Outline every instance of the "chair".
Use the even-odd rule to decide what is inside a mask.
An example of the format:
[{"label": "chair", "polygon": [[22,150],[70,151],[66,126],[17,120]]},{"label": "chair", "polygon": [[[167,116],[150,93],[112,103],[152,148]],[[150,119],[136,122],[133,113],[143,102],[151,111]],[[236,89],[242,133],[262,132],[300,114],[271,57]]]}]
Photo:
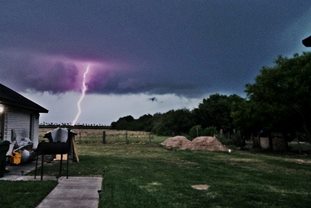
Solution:
[{"label": "chair", "polygon": [[67,154],[68,155],[67,160],[66,178],[68,178],[69,162],[69,155],[71,151],[72,141],[73,138],[75,134],[68,130],[68,137],[66,142],[53,142],[50,137],[51,137],[51,133],[47,133],[44,137],[49,138],[50,142],[40,142],[35,152],[36,152],[36,159],[35,174],[34,178],[36,179],[38,162],[39,155],[41,155],[41,180],[43,180],[43,176],[44,156],[47,155],[53,155],[60,154],[61,156],[60,164],[59,169],[59,177],[61,176],[62,170],[63,154]]},{"label": "chair", "polygon": [[10,142],[8,141],[3,141],[1,142],[0,143],[0,177],[4,177],[3,176],[5,172],[6,162],[7,156],[6,156],[8,149],[9,151]]}]

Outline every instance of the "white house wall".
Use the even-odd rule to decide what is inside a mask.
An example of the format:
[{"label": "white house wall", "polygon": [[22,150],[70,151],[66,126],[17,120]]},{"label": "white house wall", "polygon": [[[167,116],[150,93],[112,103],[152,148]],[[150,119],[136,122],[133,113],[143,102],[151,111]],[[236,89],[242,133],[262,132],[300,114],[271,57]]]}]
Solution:
[{"label": "white house wall", "polygon": [[4,140],[8,140],[11,141],[12,137],[12,130],[14,130],[17,137],[21,138],[26,137],[32,140],[34,144],[34,148],[36,148],[38,144],[39,133],[38,128],[39,130],[39,114],[35,115],[30,114],[30,113],[19,111],[13,111],[13,110],[5,113],[4,122]]},{"label": "white house wall", "polygon": [[32,133],[32,138],[31,138],[34,144],[33,147],[36,148],[37,148],[37,146],[39,141],[38,137],[39,139],[39,115],[37,116],[31,116],[33,117],[32,122],[32,129],[33,135]]},{"label": "white house wall", "polygon": [[12,137],[11,132],[12,134],[12,130],[14,130],[16,134],[17,137],[28,137],[29,139],[30,131],[30,114],[28,113],[12,111],[10,113],[10,111],[6,113],[5,124],[5,131],[7,139],[10,140]]}]

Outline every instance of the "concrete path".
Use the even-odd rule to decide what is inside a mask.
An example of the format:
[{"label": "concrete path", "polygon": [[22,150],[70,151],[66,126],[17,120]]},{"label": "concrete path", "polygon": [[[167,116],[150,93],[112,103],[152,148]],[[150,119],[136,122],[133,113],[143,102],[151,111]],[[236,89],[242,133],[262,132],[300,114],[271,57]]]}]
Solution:
[{"label": "concrete path", "polygon": [[[0,181],[41,181],[40,176],[37,176],[35,180],[34,177],[34,176],[15,175],[7,175],[5,176],[1,178],[0,177]],[[55,181],[58,179],[54,176],[46,176],[46,174],[43,178],[43,181]]]},{"label": "concrete path", "polygon": [[[35,162],[30,162],[32,163],[28,163],[16,166],[7,165],[6,167],[9,172],[6,172],[3,177],[0,178],[0,182],[1,180],[10,181],[33,181],[40,180],[40,175],[36,178],[38,179],[34,179],[34,176],[27,176],[25,175],[29,173],[34,170],[35,170]],[[57,178],[52,176],[44,176],[44,180],[57,180]],[[40,167],[42,166],[38,166],[40,171]]]},{"label": "concrete path", "polygon": [[[58,184],[50,193],[36,208],[59,208],[57,207],[65,208],[69,207],[82,208],[97,208],[99,200],[99,195],[98,191],[101,190],[102,184],[102,177],[75,177],[69,176],[69,178],[64,177],[58,178]],[[34,176],[30,176],[24,175],[30,172],[35,169],[35,162],[27,164],[24,164],[20,166],[8,166],[9,172],[4,175],[0,180],[9,181],[36,181],[40,182],[40,175],[34,180]],[[43,178],[44,181],[51,180],[57,180],[56,176],[50,176],[44,175]]]},{"label": "concrete path", "polygon": [[[35,170],[35,161],[32,162],[23,164],[15,166],[13,165],[7,165],[6,167],[9,172],[5,173],[4,176],[5,178],[5,176],[18,175],[25,175],[34,170]],[[42,167],[40,166],[42,165],[38,166],[38,167]]]},{"label": "concrete path", "polygon": [[97,208],[99,201],[99,195],[98,191],[101,190],[102,184],[102,177],[68,177],[70,178],[63,177],[59,178],[57,186],[50,193],[36,208],[54,208],[58,207],[65,208],[73,207],[78,208]]}]

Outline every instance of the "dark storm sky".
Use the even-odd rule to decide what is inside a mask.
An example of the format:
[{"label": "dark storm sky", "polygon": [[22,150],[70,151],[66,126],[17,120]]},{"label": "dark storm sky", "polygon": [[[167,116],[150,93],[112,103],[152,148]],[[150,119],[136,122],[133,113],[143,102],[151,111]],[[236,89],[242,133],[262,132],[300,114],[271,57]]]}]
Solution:
[{"label": "dark storm sky", "polygon": [[21,90],[47,91],[51,93],[59,93],[79,90],[83,68],[88,63],[92,64],[92,72],[89,78],[89,93],[106,94],[130,94],[134,93],[161,94],[171,93],[188,97],[197,97],[214,92],[243,93],[245,83],[252,82],[262,66],[271,64],[278,55],[289,55],[302,51],[301,40],[307,35],[311,35],[311,1],[307,0],[210,0],[142,0],[104,1],[98,0],[76,1],[1,1],[0,12],[0,82]]}]

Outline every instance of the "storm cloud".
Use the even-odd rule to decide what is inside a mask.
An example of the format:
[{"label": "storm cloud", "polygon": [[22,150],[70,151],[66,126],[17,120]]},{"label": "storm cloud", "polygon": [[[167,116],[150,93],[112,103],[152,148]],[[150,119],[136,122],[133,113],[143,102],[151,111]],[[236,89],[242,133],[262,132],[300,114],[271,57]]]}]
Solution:
[{"label": "storm cloud", "polygon": [[179,0],[163,1],[102,1],[92,0],[90,1],[12,1],[2,2],[0,9],[0,82],[7,83],[19,90],[33,90],[39,92],[62,93],[80,90],[81,78],[85,64],[91,64],[91,72],[88,81],[89,93],[104,94],[133,94],[137,93],[164,94],[168,93],[190,97],[196,97],[213,92],[242,93],[245,84],[252,81],[262,66],[272,63],[273,59],[279,55],[291,55],[296,52],[301,52],[301,40],[310,33],[311,1],[273,0],[252,1],[245,0],[229,1],[225,0],[217,1],[183,1]]}]

